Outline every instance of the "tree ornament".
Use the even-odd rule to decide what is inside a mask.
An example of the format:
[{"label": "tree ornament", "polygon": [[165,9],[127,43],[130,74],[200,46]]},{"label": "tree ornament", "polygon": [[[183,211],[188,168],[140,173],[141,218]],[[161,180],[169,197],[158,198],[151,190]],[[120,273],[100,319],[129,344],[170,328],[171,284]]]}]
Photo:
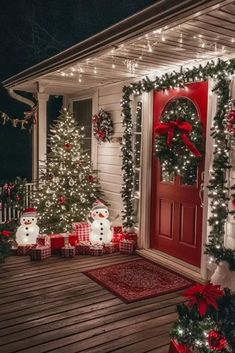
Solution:
[{"label": "tree ornament", "polygon": [[75,182],[73,178],[70,178],[69,180],[69,184],[70,186],[74,186]]},{"label": "tree ornament", "polygon": [[113,133],[113,124],[110,113],[101,109],[98,113],[97,115],[92,116],[93,132],[93,134],[98,141],[101,142],[111,141],[111,137]]},{"label": "tree ornament", "polygon": [[209,348],[212,350],[216,351],[220,351],[226,348],[227,344],[226,338],[222,335],[222,333],[216,330],[211,330],[208,334],[208,340]]},{"label": "tree ornament", "polygon": [[232,203],[232,208],[235,209],[235,196],[232,200],[231,205]]},{"label": "tree ornament", "polygon": [[94,180],[94,176],[92,175],[88,175],[87,180],[92,183]]},{"label": "tree ornament", "polygon": [[58,203],[62,205],[65,203],[65,197],[62,195],[58,197]]},{"label": "tree ornament", "polygon": [[220,286],[211,284],[201,285],[203,284],[196,284],[196,285],[184,291],[183,295],[189,300],[188,305],[191,306],[196,305],[200,315],[203,316],[205,315],[207,310],[209,306],[211,306],[216,310],[218,309],[218,305],[217,300],[224,295],[224,293],[220,288]]},{"label": "tree ornament", "polygon": [[196,108],[192,102],[185,98],[178,98],[168,103],[161,117],[160,122],[155,129],[155,146],[156,156],[159,158],[163,171],[169,174],[178,174],[183,178],[183,182],[190,185],[195,183],[197,178],[197,168],[201,158],[203,149],[202,127]]},{"label": "tree ornament", "polygon": [[66,143],[64,146],[67,151],[71,151],[71,150],[73,147],[74,146],[70,143]]}]

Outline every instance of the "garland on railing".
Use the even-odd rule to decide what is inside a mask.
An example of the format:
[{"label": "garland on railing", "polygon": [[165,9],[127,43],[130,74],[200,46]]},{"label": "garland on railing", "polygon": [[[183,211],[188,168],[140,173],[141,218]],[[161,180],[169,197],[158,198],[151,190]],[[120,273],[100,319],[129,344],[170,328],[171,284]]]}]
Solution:
[{"label": "garland on railing", "polygon": [[[219,197],[218,216],[209,219],[211,229],[209,243],[206,248],[207,253],[213,255],[217,261],[225,258],[232,268],[234,264],[235,254],[233,250],[225,248],[223,244],[225,230],[224,226],[229,213],[228,202],[228,192],[226,176],[226,172],[230,168],[229,157],[229,145],[226,132],[226,127],[224,123],[227,106],[229,98],[229,92],[230,76],[235,72],[235,60],[224,61],[219,59],[217,63],[213,61],[209,62],[204,66],[195,67],[191,69],[181,70],[179,73],[174,71],[170,74],[165,74],[152,80],[147,77],[141,81],[123,87],[123,97],[121,101],[124,132],[123,137],[123,144],[122,148],[123,158],[122,168],[123,172],[123,176],[122,197],[124,205],[123,216],[123,222],[124,226],[131,227],[134,223],[134,210],[133,206],[134,186],[134,170],[132,142],[132,120],[130,103],[132,94],[138,95],[144,92],[149,92],[153,90],[162,91],[172,88],[184,88],[185,84],[197,81],[207,81],[210,77],[216,79],[218,83],[214,89],[219,95],[218,111],[217,111],[212,130],[212,135],[215,140],[215,146],[219,140],[221,151],[218,155],[219,149],[215,147],[213,169],[213,177],[209,184],[210,194],[212,204],[218,200],[217,191],[219,192]],[[225,147],[224,154],[222,148]]]}]

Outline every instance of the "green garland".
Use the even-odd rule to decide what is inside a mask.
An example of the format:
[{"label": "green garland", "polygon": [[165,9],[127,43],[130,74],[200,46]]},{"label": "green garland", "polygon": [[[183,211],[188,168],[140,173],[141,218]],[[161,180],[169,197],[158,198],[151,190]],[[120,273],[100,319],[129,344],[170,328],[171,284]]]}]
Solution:
[{"label": "green garland", "polygon": [[[194,155],[186,146],[182,138],[180,130],[178,128],[174,128],[174,135],[171,148],[167,144],[168,135],[165,130],[163,134],[156,133],[155,140],[155,148],[156,156],[159,158],[163,172],[170,176],[177,174],[181,176],[184,184],[192,185],[195,184],[197,177],[197,168],[201,158]],[[202,125],[198,117],[198,114],[195,106],[190,100],[183,98],[179,99],[176,99],[170,102],[163,113],[160,122],[159,128],[166,125],[179,120],[179,124],[186,122],[192,126],[192,132],[186,135],[188,139],[198,151],[202,154],[203,150]]]},{"label": "green garland", "polygon": [[[235,59],[225,61],[219,59],[216,63],[213,61],[209,62],[204,66],[195,67],[191,69],[182,70],[178,72],[173,71],[172,73],[163,75],[152,80],[147,77],[139,82],[123,87],[123,97],[121,101],[124,132],[122,149],[123,157],[122,167],[123,173],[122,197],[124,206],[123,215],[123,222],[124,226],[131,227],[134,223],[134,210],[133,206],[134,186],[134,158],[132,144],[132,119],[130,103],[132,94],[138,95],[144,92],[149,92],[154,90],[161,91],[173,88],[184,88],[185,84],[197,81],[206,81],[210,78],[217,79],[217,84],[214,91],[219,94],[218,110],[216,114],[212,131],[212,135],[217,146],[214,151],[213,172],[213,177],[210,181],[209,185],[211,201],[212,205],[216,206],[215,217],[213,213],[209,220],[211,227],[209,242],[206,248],[206,253],[212,255],[217,262],[225,258],[233,269],[235,265],[235,251],[224,247],[223,242],[225,233],[224,226],[230,212],[228,206],[228,192],[226,176],[226,172],[230,168],[229,157],[229,149],[228,136],[226,132],[225,119],[224,119],[229,99],[229,92],[230,76],[235,72]],[[219,147],[224,153],[218,153]],[[214,203],[219,200],[219,205]]]}]

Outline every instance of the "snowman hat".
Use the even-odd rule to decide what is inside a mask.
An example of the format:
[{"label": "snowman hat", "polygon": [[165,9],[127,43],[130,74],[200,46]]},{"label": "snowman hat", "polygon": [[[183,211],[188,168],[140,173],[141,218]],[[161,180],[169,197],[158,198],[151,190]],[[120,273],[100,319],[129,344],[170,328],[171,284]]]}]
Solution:
[{"label": "snowman hat", "polygon": [[23,212],[22,216],[25,217],[36,217],[36,209],[34,208],[26,208]]},{"label": "snowman hat", "polygon": [[92,210],[101,209],[102,208],[103,209],[107,209],[108,211],[108,207],[103,203],[99,200],[97,200],[94,204],[93,202],[93,206]]}]

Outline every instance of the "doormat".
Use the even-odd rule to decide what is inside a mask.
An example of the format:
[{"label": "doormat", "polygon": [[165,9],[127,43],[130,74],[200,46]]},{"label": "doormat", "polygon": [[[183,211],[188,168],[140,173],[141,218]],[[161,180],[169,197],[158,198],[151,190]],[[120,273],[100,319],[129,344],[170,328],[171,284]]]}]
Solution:
[{"label": "doormat", "polygon": [[129,303],[161,295],[183,289],[191,286],[194,282],[178,274],[159,265],[144,259],[134,261],[130,261],[87,271],[83,273],[113,293],[125,302]]}]

